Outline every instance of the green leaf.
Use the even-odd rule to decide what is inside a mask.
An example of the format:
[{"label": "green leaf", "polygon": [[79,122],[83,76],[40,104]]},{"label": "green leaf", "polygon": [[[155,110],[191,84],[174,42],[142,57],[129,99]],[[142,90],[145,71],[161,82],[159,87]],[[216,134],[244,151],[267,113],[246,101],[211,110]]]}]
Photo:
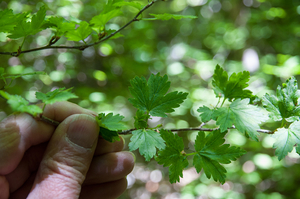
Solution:
[{"label": "green leaf", "polygon": [[217,130],[210,133],[206,137],[204,132],[199,132],[196,139],[195,144],[195,148],[197,152],[193,159],[193,163],[198,173],[203,169],[206,175],[209,180],[212,176],[215,181],[219,181],[223,184],[225,183],[226,173],[226,169],[220,164],[229,164],[230,162],[235,160],[247,152],[237,147],[232,146],[231,148],[229,144],[222,144],[225,142],[224,135],[226,135]]},{"label": "green leaf", "polygon": [[36,98],[42,100],[43,103],[48,104],[52,104],[59,101],[66,101],[73,98],[79,98],[74,94],[69,91],[73,88],[66,89],[64,88],[60,88],[53,91],[49,92],[45,94],[40,92],[36,92]]},{"label": "green leaf", "polygon": [[120,121],[125,117],[118,114],[117,115],[113,115],[113,113],[108,113],[110,114],[105,115],[105,113],[101,113],[96,117],[97,123],[98,121],[99,126],[106,128],[113,131],[124,130],[126,129],[126,126]]},{"label": "green leaf", "polygon": [[78,28],[73,30],[69,30],[67,31],[65,36],[71,41],[84,41],[92,32],[92,30],[88,23],[85,21],[81,21]]},{"label": "green leaf", "polygon": [[160,130],[161,137],[165,140],[166,144],[166,146],[164,150],[158,151],[158,156],[155,158],[158,163],[163,165],[165,167],[169,167],[169,181],[172,183],[179,182],[180,178],[180,177],[184,177],[182,173],[184,168],[188,167],[188,162],[187,157],[181,152],[184,150],[184,146],[183,139],[178,136],[177,134],[173,134],[172,132],[164,130]]},{"label": "green leaf", "polygon": [[270,118],[271,118],[276,121],[280,121],[284,119],[289,122],[293,122],[294,121],[299,120],[300,112],[300,107],[298,104],[298,100],[300,96],[300,92],[298,89],[297,81],[294,77],[290,77],[283,85],[283,87],[277,86],[276,96],[267,94],[262,98],[262,101],[263,105],[269,113]]},{"label": "green leaf", "polygon": [[170,83],[166,75],[162,77],[159,74],[155,75],[152,74],[147,82],[143,76],[142,78],[136,77],[131,81],[131,87],[129,87],[130,92],[134,98],[130,98],[129,101],[134,106],[140,110],[144,112],[150,113],[152,116],[165,117],[167,116],[166,113],[170,113],[174,111],[174,108],[177,108],[187,97],[188,93],[184,93],[175,91],[170,93],[166,94],[170,87]]},{"label": "green leaf", "polygon": [[213,78],[212,84],[214,87],[213,89],[216,95],[216,97],[223,97],[230,100],[239,98],[243,99],[245,98],[249,98],[253,97],[252,92],[249,90],[244,89],[248,87],[247,81],[248,82],[250,77],[250,73],[247,71],[242,72],[238,73],[234,73],[230,76],[228,81],[228,76],[227,72],[222,69],[219,65],[217,65],[214,73]]},{"label": "green leaf", "polygon": [[134,118],[135,120],[134,125],[136,129],[140,129],[147,128],[148,126],[148,124],[147,123],[150,116],[144,112],[140,110],[137,110],[136,115]]},{"label": "green leaf", "polygon": [[29,105],[29,102],[25,99],[22,97],[18,95],[11,95],[4,91],[0,90],[0,95],[6,99],[7,99],[7,103],[9,104],[13,111],[20,112],[25,112],[30,114],[34,116],[35,116],[38,114],[43,112],[41,108],[35,105]]},{"label": "green leaf", "polygon": [[126,127],[121,121],[124,117],[118,114],[119,115],[113,115],[113,113],[108,113],[110,114],[105,115],[105,113],[100,113],[96,118],[96,120],[98,123],[100,127],[100,135],[106,140],[110,142],[118,141],[120,140],[119,135],[117,131],[126,129]]},{"label": "green leaf", "polygon": [[151,14],[149,15],[156,17],[154,18],[143,18],[143,20],[168,20],[173,19],[177,20],[184,19],[193,19],[198,18],[197,16],[187,15],[181,15],[166,13],[162,14]]},{"label": "green leaf", "polygon": [[23,37],[25,37],[29,35],[33,35],[41,31],[41,27],[45,19],[46,11],[45,6],[42,6],[38,12],[34,15],[32,17],[30,22],[29,23],[27,18],[23,18],[17,25],[8,37],[12,39],[17,39]]},{"label": "green leaf", "polygon": [[54,16],[56,17],[51,17],[47,19],[46,25],[49,27],[51,27],[56,30],[56,36],[60,36],[59,37],[66,33],[66,32],[75,30],[76,23],[74,22],[70,22],[66,20],[62,17],[60,17]]},{"label": "green leaf", "polygon": [[290,125],[288,129],[284,128],[280,128],[276,130],[274,134],[272,135],[276,140],[273,146],[273,148],[276,148],[275,153],[276,156],[278,156],[278,160],[282,160],[289,152],[291,152],[295,144],[297,144],[297,153],[300,154],[299,148],[300,142],[300,121],[296,121]]},{"label": "green leaf", "polygon": [[112,10],[106,13],[100,13],[99,15],[95,16],[91,19],[90,24],[92,24],[92,26],[101,29],[99,30],[104,30],[105,28],[105,24],[110,20],[113,18],[114,18],[121,15],[122,13],[119,8]]},{"label": "green leaf", "polygon": [[8,33],[14,29],[14,27],[16,27],[20,21],[26,17],[27,13],[23,13],[14,15],[13,12],[14,11],[10,9],[7,9],[0,11],[0,32],[6,32]]},{"label": "green leaf", "polygon": [[140,2],[136,1],[127,2],[123,1],[124,2],[118,2],[113,4],[113,6],[117,7],[130,6],[138,9],[139,11],[142,7],[142,4]]},{"label": "green leaf", "polygon": [[204,107],[201,107],[197,110],[200,114],[201,112],[200,117],[202,122],[207,122],[211,120],[212,119],[217,119],[214,117],[213,116],[214,109],[211,109],[206,106],[202,106]]},{"label": "green leaf", "polygon": [[160,150],[164,149],[165,147],[164,141],[159,133],[149,129],[139,129],[132,132],[131,142],[129,143],[129,147],[130,151],[135,151],[133,150],[139,149],[140,154],[145,157],[146,161],[150,161],[150,160],[156,153],[156,147]]},{"label": "green leaf", "polygon": [[229,107],[225,107],[219,108],[213,112],[213,117],[217,118],[217,125],[221,125],[220,126],[221,133],[225,131],[233,125],[235,125],[236,129],[240,131],[240,132],[250,136],[252,139],[258,141],[257,135],[260,134],[256,131],[259,129],[259,124],[265,121],[269,118],[257,107],[249,104],[249,99],[237,99],[231,103]]}]

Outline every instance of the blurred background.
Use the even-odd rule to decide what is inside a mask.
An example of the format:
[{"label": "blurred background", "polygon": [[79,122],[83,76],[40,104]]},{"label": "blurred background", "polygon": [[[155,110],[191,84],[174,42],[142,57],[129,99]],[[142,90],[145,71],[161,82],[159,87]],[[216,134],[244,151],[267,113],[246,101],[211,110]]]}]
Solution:
[{"label": "blurred background", "polygon": [[[197,19],[190,19],[162,21],[136,21],[120,33],[125,36],[114,40],[110,40],[82,51],[74,50],[46,50],[23,54],[17,58],[0,54],[0,66],[5,68],[11,74],[17,74],[43,70],[48,75],[27,76],[14,80],[7,92],[21,95],[32,102],[37,102],[34,93],[38,91],[46,92],[60,87],[73,88],[74,93],[80,97],[71,101],[83,107],[99,112],[112,112],[125,116],[124,122],[131,128],[133,127],[133,117],[136,110],[127,100],[131,96],[127,88],[130,84],[130,79],[136,76],[149,77],[151,73],[167,74],[171,83],[171,90],[190,92],[187,100],[168,119],[152,118],[150,125],[155,126],[161,122],[165,128],[176,128],[195,127],[201,124],[197,110],[201,106],[215,105],[217,101],[212,90],[211,79],[216,63],[230,73],[246,70],[251,72],[250,88],[257,97],[262,97],[266,92],[274,94],[276,87],[293,75],[299,80],[300,68],[300,2],[296,0],[172,0],[158,2],[144,13],[143,17],[149,17],[148,13],[171,13],[197,16]],[[249,151],[237,161],[225,166],[228,171],[226,184],[222,185],[206,178],[202,173],[197,174],[194,168],[186,168],[180,183],[172,184],[168,183],[168,169],[158,165],[155,161],[145,162],[143,158],[136,153],[137,159],[135,168],[128,178],[128,190],[119,198],[146,199],[162,198],[167,199],[211,199],[215,198],[234,199],[267,199],[300,198],[300,175],[299,156],[294,151],[280,162],[274,156],[273,141],[270,136],[261,135],[259,143],[246,138],[234,130],[227,134],[226,142]],[[104,0],[1,0],[0,10],[11,8],[15,13],[24,12],[36,12],[42,5],[46,5],[48,15],[62,16],[69,20],[89,20],[103,10]],[[26,39],[23,49],[28,49],[46,45],[54,34],[48,29]],[[118,29],[131,20],[138,10],[132,7],[124,7],[122,16],[114,18],[108,23],[107,28]],[[23,40],[9,40],[4,33],[0,33],[0,51],[16,51]],[[193,144],[197,132],[180,132],[179,136],[183,137],[187,148]],[[0,99],[1,119],[11,112],[4,100]],[[263,128],[273,130],[279,125],[275,123],[266,123]],[[64,44],[71,45],[77,44],[61,38],[56,45]],[[148,0],[140,0],[143,5],[147,4]],[[207,127],[213,127],[214,123],[209,123]],[[130,137],[124,136],[128,143]]]}]

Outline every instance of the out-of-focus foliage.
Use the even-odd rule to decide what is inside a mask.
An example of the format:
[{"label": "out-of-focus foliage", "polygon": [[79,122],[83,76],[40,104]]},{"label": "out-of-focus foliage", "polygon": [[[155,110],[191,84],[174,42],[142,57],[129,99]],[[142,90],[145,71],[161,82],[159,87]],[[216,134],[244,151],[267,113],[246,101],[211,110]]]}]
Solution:
[{"label": "out-of-focus foliage", "polygon": [[[71,100],[83,107],[100,112],[112,112],[125,116],[124,121],[133,128],[135,108],[126,100],[131,97],[127,89],[130,84],[129,80],[141,75],[148,76],[153,73],[167,74],[172,84],[172,89],[190,93],[187,100],[172,115],[174,119],[165,119],[153,117],[149,125],[154,127],[159,123],[163,123],[166,128],[181,128],[200,125],[197,109],[204,105],[210,108],[217,103],[211,82],[216,64],[222,65],[229,74],[246,70],[250,71],[250,90],[260,98],[267,92],[275,93],[277,86],[293,75],[299,82],[300,66],[299,46],[300,30],[299,22],[300,16],[300,3],[296,0],[283,1],[277,0],[171,0],[159,2],[143,15],[150,18],[147,13],[163,14],[167,13],[199,16],[197,19],[187,19],[163,21],[137,21],[120,33],[124,36],[86,49],[82,52],[75,50],[45,50],[24,54],[18,57],[0,56],[1,64],[9,75],[39,71],[47,72],[47,75],[26,76],[13,80],[7,92],[21,95],[31,102],[36,102],[35,91],[46,92],[61,87],[74,87],[73,91],[79,98]],[[300,176],[299,157],[294,150],[279,162],[272,148],[274,140],[271,136],[258,135],[259,143],[250,140],[231,129],[225,141],[249,151],[237,161],[224,166],[227,171],[227,180],[222,186],[191,169],[184,170],[181,182],[171,186],[168,181],[168,171],[154,161],[145,164],[142,157],[137,156],[137,163],[133,172],[128,177],[128,191],[120,198],[138,198],[142,199],[159,198],[236,198],[247,199],[300,198],[298,187]],[[69,21],[78,19],[88,21],[100,14],[103,9],[103,4],[97,0],[62,0],[58,1],[43,0],[2,0],[0,4],[0,11],[8,8],[13,9],[14,13],[38,11],[44,4],[50,14],[61,16]],[[132,18],[138,11],[135,7],[127,6],[122,8],[123,16],[112,19],[107,27],[112,30],[118,29]],[[26,39],[24,48],[34,48],[47,44],[52,35],[50,31],[46,30]],[[4,33],[0,33],[0,51],[15,51],[22,41],[8,39]],[[177,134],[184,138],[185,145],[193,146],[198,132],[181,132]],[[1,103],[1,117],[10,112],[4,100]],[[273,130],[281,125],[267,124],[263,128]],[[146,4],[147,0],[139,0],[142,5]],[[73,46],[72,40],[66,43]],[[61,40],[58,45],[66,41]]]}]

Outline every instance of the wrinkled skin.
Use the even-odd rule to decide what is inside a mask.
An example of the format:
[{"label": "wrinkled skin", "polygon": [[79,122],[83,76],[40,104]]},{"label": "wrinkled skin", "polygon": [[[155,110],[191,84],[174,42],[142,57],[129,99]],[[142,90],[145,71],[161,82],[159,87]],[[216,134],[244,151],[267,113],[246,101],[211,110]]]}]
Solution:
[{"label": "wrinkled skin", "polygon": [[126,190],[127,185],[126,176],[132,171],[134,164],[134,158],[132,153],[123,151],[124,142],[121,137],[121,141],[110,143],[99,137],[99,127],[94,118],[96,113],[82,108],[74,104],[67,102],[63,102],[45,106],[44,116],[61,123],[56,127],[47,123],[40,121],[25,113],[12,115],[4,119],[0,124],[0,199],[11,198],[86,198],[90,199],[95,198],[115,198],[119,196]]}]

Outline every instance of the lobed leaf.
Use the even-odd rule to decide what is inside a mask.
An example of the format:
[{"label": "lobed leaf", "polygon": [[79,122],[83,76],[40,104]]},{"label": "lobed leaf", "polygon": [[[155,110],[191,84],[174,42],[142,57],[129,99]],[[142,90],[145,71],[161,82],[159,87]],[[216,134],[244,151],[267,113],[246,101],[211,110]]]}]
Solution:
[{"label": "lobed leaf", "polygon": [[228,76],[227,72],[218,65],[217,65],[214,72],[212,84],[214,87],[213,89],[215,93],[216,97],[223,97],[230,100],[235,99],[241,98],[241,99],[254,97],[253,96],[251,90],[249,90],[244,89],[248,87],[248,82],[250,77],[250,73],[247,71],[242,72],[238,73],[233,73],[228,80]]},{"label": "lobed leaf", "polygon": [[216,124],[221,126],[220,127],[221,132],[225,131],[233,125],[235,125],[236,129],[240,131],[240,132],[250,136],[252,139],[258,141],[257,135],[260,134],[256,131],[259,129],[259,124],[267,120],[268,116],[257,107],[249,104],[249,99],[237,99],[231,103],[229,107],[224,107],[216,109],[213,114],[213,117],[217,118],[216,123]]},{"label": "lobed leaf", "polygon": [[263,105],[269,113],[270,118],[271,118],[276,121],[280,121],[284,119],[289,122],[293,122],[300,119],[300,107],[298,104],[299,99],[300,95],[300,91],[298,89],[297,81],[295,77],[291,77],[284,83],[282,87],[278,86],[276,92],[276,96],[272,95],[266,94],[263,96],[262,101]]},{"label": "lobed leaf", "polygon": [[224,136],[226,135],[218,130],[216,130],[205,136],[205,132],[199,132],[196,139],[195,144],[195,148],[197,153],[193,159],[193,163],[198,173],[203,169],[205,174],[209,179],[212,176],[215,181],[219,181],[223,184],[225,183],[226,173],[226,169],[220,164],[229,164],[230,162],[235,160],[244,154],[245,154],[245,151],[237,147],[232,146],[231,148],[229,144],[223,144],[225,141]]},{"label": "lobed leaf", "polygon": [[88,23],[85,21],[81,21],[78,28],[73,30],[68,30],[68,32],[66,32],[66,37],[71,41],[84,41],[92,32],[92,30]]},{"label": "lobed leaf", "polygon": [[40,100],[42,100],[43,103],[48,104],[52,104],[59,101],[66,101],[73,98],[79,98],[74,94],[69,91],[73,88],[66,89],[64,88],[60,88],[53,91],[46,93],[36,92],[36,98]]},{"label": "lobed leaf", "polygon": [[54,16],[56,17],[52,17],[48,18],[44,25],[44,26],[55,29],[56,33],[55,35],[59,37],[65,34],[66,32],[75,30],[76,24],[75,22],[70,22],[66,20],[62,17],[60,17]]},{"label": "lobed leaf", "polygon": [[122,13],[120,9],[119,8],[115,8],[115,9],[110,11],[106,13],[100,13],[100,14],[95,16],[90,20],[90,24],[92,24],[92,26],[101,29],[99,30],[104,30],[105,28],[105,24],[110,20],[116,17],[121,15]]},{"label": "lobed leaf", "polygon": [[5,10],[0,11],[0,32],[4,32],[9,33],[17,26],[19,22],[25,18],[26,18],[27,13],[13,14],[13,10],[9,9],[5,9]]},{"label": "lobed leaf", "polygon": [[154,116],[163,117],[167,117],[166,113],[170,113],[174,111],[174,107],[175,108],[179,107],[179,104],[183,102],[186,98],[188,94],[187,93],[177,92],[177,91],[166,94],[170,86],[170,81],[169,83],[168,78],[166,75],[162,77],[159,74],[155,75],[152,74],[148,80],[148,82],[143,76],[142,78],[136,77],[131,81],[131,87],[129,87],[130,92],[134,98],[130,98],[129,101],[135,107],[144,112],[150,113],[150,115]]},{"label": "lobed leaf", "polygon": [[201,112],[200,117],[202,122],[207,122],[211,120],[212,119],[216,119],[213,115],[214,109],[211,109],[206,106],[202,106],[204,107],[201,107],[198,109],[197,110],[200,114]]},{"label": "lobed leaf", "polygon": [[165,144],[160,134],[152,130],[148,129],[137,129],[139,130],[132,131],[132,136],[130,140],[129,147],[130,151],[135,151],[133,150],[139,149],[140,154],[145,157],[146,161],[150,161],[150,160],[156,153],[156,149],[157,147],[160,151],[161,150],[165,148]]},{"label": "lobed leaf", "polygon": [[10,33],[8,37],[12,39],[17,39],[23,37],[25,37],[29,35],[33,35],[39,32],[40,32],[42,25],[45,19],[46,13],[46,11],[45,6],[42,6],[38,12],[32,16],[31,21],[28,21],[28,19],[24,17],[19,22]]},{"label": "lobed leaf", "polygon": [[177,20],[184,19],[193,19],[198,18],[197,16],[187,15],[181,15],[166,13],[162,14],[151,14],[149,15],[156,17],[154,18],[145,18],[142,20],[168,20],[173,19]]},{"label": "lobed leaf", "polygon": [[166,146],[164,150],[158,151],[158,156],[155,158],[158,163],[163,165],[165,167],[169,167],[169,181],[172,183],[179,182],[180,178],[180,177],[184,177],[182,173],[184,168],[188,167],[188,161],[186,156],[181,153],[184,149],[184,146],[183,139],[178,136],[177,134],[173,134],[172,132],[168,131],[162,129],[160,132],[161,136],[164,140],[166,142]]},{"label": "lobed leaf", "polygon": [[135,8],[139,10],[142,8],[142,4],[140,2],[136,1],[126,2],[127,1],[123,1],[115,3],[114,2],[113,6],[120,7],[126,6],[130,6]]},{"label": "lobed leaf", "polygon": [[278,160],[282,160],[289,152],[291,152],[295,144],[297,144],[297,146],[296,150],[299,155],[300,153],[300,121],[295,121],[290,125],[288,129],[284,128],[280,128],[276,130],[272,137],[276,139],[275,144],[274,142],[273,148],[276,148],[275,153],[276,156],[278,156]]},{"label": "lobed leaf", "polygon": [[13,111],[20,112],[25,112],[30,114],[34,116],[35,116],[38,114],[43,112],[41,108],[36,105],[29,105],[29,102],[25,99],[22,97],[18,95],[11,95],[6,92],[5,92],[2,90],[0,90],[0,95],[6,99],[7,99],[7,103],[9,104]]},{"label": "lobed leaf", "polygon": [[118,141],[120,140],[119,135],[117,131],[126,129],[126,127],[121,121],[124,117],[118,114],[119,115],[113,115],[113,113],[108,113],[110,114],[105,115],[105,113],[100,113],[96,118],[96,120],[98,123],[100,127],[100,135],[106,140],[111,142]]}]

